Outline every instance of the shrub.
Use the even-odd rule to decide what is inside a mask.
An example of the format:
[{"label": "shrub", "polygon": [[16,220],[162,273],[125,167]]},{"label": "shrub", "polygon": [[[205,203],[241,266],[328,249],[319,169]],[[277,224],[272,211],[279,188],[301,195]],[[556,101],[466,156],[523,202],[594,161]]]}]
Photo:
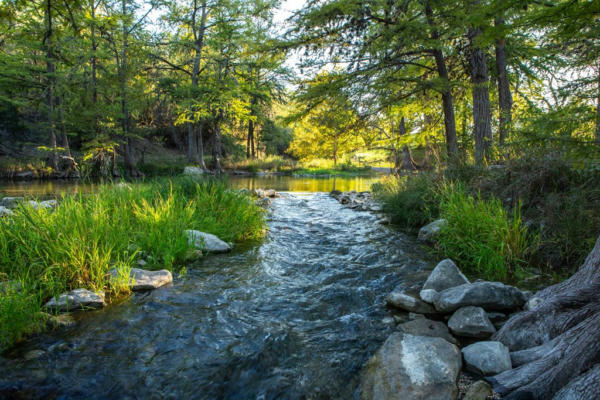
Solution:
[{"label": "shrub", "polygon": [[419,228],[438,216],[439,210],[439,200],[437,190],[438,185],[437,176],[431,173],[420,173],[422,174],[399,177],[390,177],[377,184],[373,185],[373,190],[377,198],[382,202],[384,211],[390,215],[393,223],[409,229]]},{"label": "shrub", "polygon": [[514,277],[527,258],[532,248],[533,240],[521,220],[520,205],[516,206],[510,214],[507,213],[498,199],[493,197],[488,200],[483,200],[480,196],[476,198],[466,193],[465,188],[461,185],[446,185],[441,189],[440,206],[440,216],[448,221],[447,226],[442,229],[437,244],[437,248],[444,256],[457,260],[466,272],[476,274],[487,279],[496,279],[505,280],[510,277]]}]

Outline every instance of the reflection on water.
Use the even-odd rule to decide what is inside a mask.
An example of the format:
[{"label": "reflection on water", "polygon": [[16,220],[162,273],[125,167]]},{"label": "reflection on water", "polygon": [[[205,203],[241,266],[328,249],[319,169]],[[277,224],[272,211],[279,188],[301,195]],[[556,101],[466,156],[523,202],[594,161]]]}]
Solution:
[{"label": "reflection on water", "polygon": [[[270,188],[279,191],[304,192],[328,192],[332,190],[349,191],[349,190],[364,191],[370,190],[371,185],[380,180],[381,176],[357,177],[331,177],[323,178],[280,176],[228,176],[227,181],[233,188],[247,188],[251,189]],[[17,196],[28,195],[36,197],[52,196],[61,194],[84,193],[92,191],[98,184],[92,183],[86,183],[75,180],[49,180],[47,181],[34,181],[14,182],[8,181],[0,182],[0,196]]]}]

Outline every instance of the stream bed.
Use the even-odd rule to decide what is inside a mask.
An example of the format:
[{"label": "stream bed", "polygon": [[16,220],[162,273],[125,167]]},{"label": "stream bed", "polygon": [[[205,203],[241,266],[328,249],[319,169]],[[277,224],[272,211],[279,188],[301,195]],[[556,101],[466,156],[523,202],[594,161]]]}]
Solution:
[{"label": "stream bed", "polygon": [[[131,297],[98,311],[76,314],[76,326],[33,336],[0,358],[0,397],[86,399],[114,398],[137,399],[163,398],[230,399],[356,399],[361,367],[394,329],[394,322],[385,306],[385,296],[398,284],[409,286],[424,279],[429,265],[423,249],[410,237],[378,222],[381,216],[368,212],[357,212],[344,207],[324,192],[286,192],[273,201],[269,218],[269,234],[260,244],[237,246],[231,254],[208,256],[187,268],[187,274],[174,274],[174,284],[152,291],[134,293]],[[43,356],[28,361],[22,356],[33,350],[44,350]]]}]

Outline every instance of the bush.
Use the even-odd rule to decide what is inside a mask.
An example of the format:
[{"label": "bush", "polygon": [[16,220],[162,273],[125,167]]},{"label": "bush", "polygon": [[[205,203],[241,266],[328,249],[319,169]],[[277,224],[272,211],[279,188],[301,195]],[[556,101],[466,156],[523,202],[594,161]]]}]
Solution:
[{"label": "bush", "polygon": [[486,279],[497,279],[504,280],[515,275],[526,260],[533,246],[534,242],[521,220],[520,205],[516,206],[510,214],[506,212],[499,200],[493,197],[485,201],[481,197],[475,198],[467,193],[462,185],[445,185],[441,191],[440,204],[440,217],[445,218],[449,223],[441,230],[436,247],[443,255],[457,261],[466,272],[476,274]]},{"label": "bush", "polygon": [[384,211],[390,215],[393,223],[409,229],[417,229],[421,227],[437,217],[439,213],[438,180],[437,176],[431,173],[422,173],[417,175],[404,176],[399,178],[395,177],[390,177],[377,184],[373,185],[373,190],[376,197],[382,202]]},{"label": "bush", "polygon": [[0,219],[0,275],[5,280],[21,282],[22,288],[20,292],[7,295],[0,294],[0,348],[8,345],[36,326],[36,316],[44,301],[65,291],[81,287],[95,290],[107,288],[107,272],[114,267],[128,269],[134,265],[137,252],[142,251],[147,254],[148,269],[166,268],[171,270],[184,266],[189,246],[183,230],[195,229],[215,234],[226,241],[254,240],[261,237],[265,231],[264,212],[248,197],[226,188],[223,183],[216,181],[197,181],[190,178],[181,178],[173,181],[163,180],[134,185],[101,185],[95,194],[66,196],[54,211],[23,206],[15,210],[14,215]]}]

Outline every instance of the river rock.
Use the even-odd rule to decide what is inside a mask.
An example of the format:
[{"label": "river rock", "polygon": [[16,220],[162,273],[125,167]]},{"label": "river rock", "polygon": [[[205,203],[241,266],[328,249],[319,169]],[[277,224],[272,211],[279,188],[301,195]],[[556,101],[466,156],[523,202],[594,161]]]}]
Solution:
[{"label": "river rock", "polygon": [[435,300],[439,297],[439,292],[433,289],[425,289],[420,291],[419,296],[423,301],[430,304],[434,304]]},{"label": "river rock", "polygon": [[512,286],[506,285],[499,282],[476,282],[471,284],[465,284],[447,289],[441,292],[439,296],[434,303],[436,309],[441,312],[451,312],[461,307],[468,306],[479,306],[487,310],[512,310],[521,307],[525,302],[525,296],[520,290]]},{"label": "river rock", "polygon": [[4,197],[0,202],[0,206],[5,207],[9,209],[13,209],[17,207],[18,207],[18,205],[24,202],[24,198],[22,197]]},{"label": "river rock", "polygon": [[[136,268],[131,268],[129,277],[130,279],[128,284],[131,291],[152,290],[173,282],[173,278],[171,272],[167,270],[152,271]],[[112,279],[118,279],[119,273],[116,269],[112,269],[109,273]]]},{"label": "river rock", "polygon": [[46,355],[46,352],[42,350],[38,349],[36,350],[32,350],[28,352],[23,356],[24,360],[28,361],[32,360],[37,359]]},{"label": "river rock", "polygon": [[183,174],[189,176],[200,176],[204,174],[204,170],[198,167],[192,166],[186,166],[184,169]]},{"label": "river rock", "polygon": [[439,219],[434,221],[423,227],[419,231],[418,236],[418,240],[422,242],[427,242],[431,243],[431,242],[435,241],[436,236],[440,233],[441,229],[447,225],[447,219]]},{"label": "river rock", "polygon": [[51,310],[57,310],[61,312],[83,309],[95,309],[105,307],[104,292],[101,291],[97,293],[81,288],[65,293],[61,294],[58,298],[59,299],[53,298],[45,304],[44,308]]},{"label": "river rock", "polygon": [[492,387],[485,381],[480,380],[470,385],[463,399],[464,400],[485,400],[489,397],[493,395]]},{"label": "river rock", "polygon": [[262,197],[264,198],[260,198],[254,202],[256,203],[255,204],[261,207],[265,208],[271,205],[271,200],[267,197]]},{"label": "river rock", "polygon": [[462,273],[451,259],[445,259],[438,263],[437,265],[431,273],[423,286],[423,290],[433,289],[440,292],[446,289],[462,285],[470,282]]},{"label": "river rock", "polygon": [[387,296],[386,299],[387,304],[400,309],[416,313],[427,314],[435,314],[436,310],[430,305],[415,297],[399,291],[394,291]]},{"label": "river rock", "polygon": [[197,248],[208,252],[215,253],[223,253],[231,251],[231,246],[227,243],[223,241],[216,236],[212,234],[199,231],[195,230],[186,230],[185,233],[187,235],[189,243]]},{"label": "river rock", "polygon": [[2,206],[0,206],[0,217],[9,216],[13,215],[13,211],[10,209],[6,207]]},{"label": "river rock", "polygon": [[265,197],[274,198],[279,197],[279,195],[275,190],[271,189],[267,189],[264,191],[264,195]]},{"label": "river rock", "polygon": [[464,337],[487,338],[497,331],[496,330],[484,311],[481,307],[467,306],[459,309],[452,315],[448,322],[448,326],[455,335]]},{"label": "river rock", "polygon": [[419,319],[415,319],[398,325],[398,330],[399,330],[407,334],[411,334],[417,336],[439,337],[453,344],[458,345],[458,341],[450,333],[447,326],[443,322],[430,320],[425,318],[421,318]]},{"label": "river rock", "polygon": [[454,345],[443,339],[437,337],[417,336],[395,331],[384,343],[364,367],[361,380],[361,399],[366,400],[382,400],[415,399],[442,400],[456,399],[458,395],[457,380],[461,367],[462,362],[459,349]]},{"label": "river rock", "polygon": [[512,368],[510,354],[508,348],[502,343],[495,341],[482,341],[470,345],[462,349],[462,351],[467,369],[485,376],[495,375]]},{"label": "river rock", "polygon": [[58,204],[56,200],[49,200],[38,202],[39,201],[30,200],[27,204],[32,208],[36,210],[41,209],[54,209],[57,205]]}]

